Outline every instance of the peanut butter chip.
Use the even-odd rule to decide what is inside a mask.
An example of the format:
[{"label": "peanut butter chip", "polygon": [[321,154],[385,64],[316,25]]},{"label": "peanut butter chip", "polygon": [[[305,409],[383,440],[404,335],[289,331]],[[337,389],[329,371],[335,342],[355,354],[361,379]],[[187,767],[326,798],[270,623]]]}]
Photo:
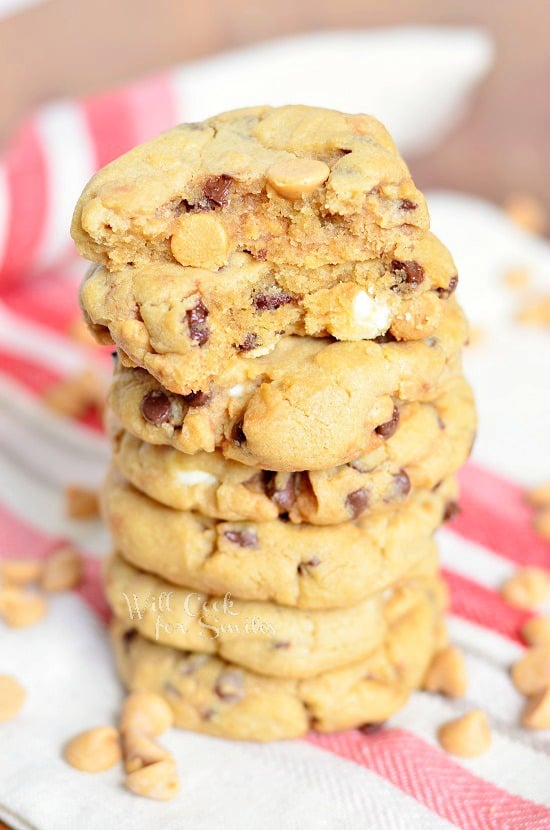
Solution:
[{"label": "peanut butter chip", "polygon": [[523,694],[529,696],[539,693],[550,686],[550,646],[546,645],[537,645],[527,650],[525,654],[513,665],[511,672],[512,679],[517,689]]},{"label": "peanut butter chip", "polygon": [[43,567],[43,563],[37,560],[9,560],[7,559],[0,562],[0,578],[5,584],[14,585],[25,585],[39,581]]},{"label": "peanut butter chip", "polygon": [[71,766],[82,771],[91,772],[99,772],[109,769],[121,761],[122,755],[118,731],[112,726],[102,726],[81,733],[68,742],[64,749],[64,758]]},{"label": "peanut butter chip", "polygon": [[65,488],[66,511],[68,518],[81,519],[86,519],[98,517],[99,512],[99,505],[97,491],[75,485],[70,485]]},{"label": "peanut butter chip", "polygon": [[546,729],[550,728],[550,688],[548,688],[533,696],[528,700],[522,715],[522,725],[531,729]]},{"label": "peanut butter chip", "polygon": [[529,645],[545,645],[550,646],[550,616],[532,618],[527,621],[522,628],[521,632],[524,639]]},{"label": "peanut butter chip", "polygon": [[480,710],[474,710],[458,718],[443,724],[438,731],[438,739],[442,747],[450,754],[465,758],[472,758],[483,754],[489,749],[491,742],[491,732],[485,713]]},{"label": "peanut butter chip", "polygon": [[294,200],[310,194],[323,184],[329,177],[330,169],[326,163],[317,160],[296,158],[276,163],[267,170],[267,181],[279,195],[287,199]]},{"label": "peanut butter chip", "polygon": [[34,624],[44,617],[47,607],[45,600],[40,594],[32,591],[21,590],[20,588],[7,586],[0,591],[0,616],[8,626],[16,628],[29,626]]},{"label": "peanut butter chip", "polygon": [[432,692],[438,692],[453,698],[463,697],[466,691],[467,681],[466,669],[463,654],[453,646],[449,646],[435,655],[424,680],[423,689]]},{"label": "peanut butter chip", "polygon": [[164,760],[168,760],[171,758],[170,753],[147,735],[139,730],[133,729],[129,729],[122,735],[122,742],[125,767],[126,772],[130,773],[145,766]]},{"label": "peanut butter chip", "polygon": [[161,734],[173,725],[173,711],[163,698],[153,692],[134,692],[128,696],[124,702],[121,713],[120,728],[123,733],[129,730],[138,730],[149,736],[156,736]]},{"label": "peanut butter chip", "polygon": [[171,760],[163,760],[138,769],[128,775],[125,782],[126,787],[132,792],[138,795],[153,799],[165,801],[170,800],[179,793],[179,783],[175,763]]},{"label": "peanut butter chip", "polygon": [[56,551],[46,560],[40,586],[47,592],[53,592],[71,590],[79,585],[82,578],[84,562],[81,555],[71,547],[67,546]]},{"label": "peanut butter chip", "polygon": [[5,722],[13,718],[18,713],[22,706],[26,695],[26,692],[16,679],[7,675],[0,675],[0,723]]},{"label": "peanut butter chip", "polygon": [[533,567],[528,567],[519,570],[505,581],[501,587],[501,594],[506,601],[519,608],[532,609],[544,602],[550,595],[550,575],[541,569]]},{"label": "peanut butter chip", "polygon": [[533,507],[542,509],[546,507],[550,508],[550,482],[544,483],[528,491],[527,496],[527,500]]},{"label": "peanut butter chip", "polygon": [[213,214],[199,213],[182,214],[178,219],[170,241],[172,253],[176,260],[182,265],[213,270],[217,270],[227,263],[228,251],[228,241],[226,232],[220,221]]},{"label": "peanut butter chip", "polygon": [[533,526],[536,532],[544,539],[550,540],[550,507],[545,507],[536,514],[533,521]]}]

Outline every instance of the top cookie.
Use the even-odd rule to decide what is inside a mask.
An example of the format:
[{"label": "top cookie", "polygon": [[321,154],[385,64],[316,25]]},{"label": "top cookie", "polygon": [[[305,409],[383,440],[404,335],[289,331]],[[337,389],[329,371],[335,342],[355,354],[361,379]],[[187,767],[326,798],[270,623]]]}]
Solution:
[{"label": "top cookie", "polygon": [[247,251],[256,259],[311,267],[390,256],[400,237],[428,230],[429,218],[425,201],[383,125],[369,115],[348,115],[332,110],[302,106],[262,107],[232,111],[196,124],[183,124],[140,146],[103,168],[87,185],[76,207],[71,232],[81,254],[116,271],[129,264],[140,266],[152,261],[173,262],[214,271],[226,265],[232,252]]}]

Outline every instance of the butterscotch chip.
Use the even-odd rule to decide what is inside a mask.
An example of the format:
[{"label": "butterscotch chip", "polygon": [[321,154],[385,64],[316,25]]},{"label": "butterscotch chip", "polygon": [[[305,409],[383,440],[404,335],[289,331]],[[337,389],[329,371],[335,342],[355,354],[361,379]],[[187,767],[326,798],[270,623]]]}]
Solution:
[{"label": "butterscotch chip", "polygon": [[161,746],[142,731],[135,729],[127,729],[122,736],[122,743],[125,769],[128,774],[145,766],[164,760],[168,760],[171,758],[170,753]]},{"label": "butterscotch chip", "polygon": [[173,711],[163,698],[153,692],[134,692],[125,699],[122,709],[120,721],[121,733],[130,730],[138,730],[149,736],[156,736],[161,734],[173,725]]},{"label": "butterscotch chip", "polygon": [[530,278],[530,271],[524,267],[517,267],[506,272],[503,279],[506,286],[512,289],[520,289],[524,288],[529,284]]},{"label": "butterscotch chip", "polygon": [[0,723],[5,722],[13,718],[20,711],[27,693],[16,679],[8,675],[0,675]]},{"label": "butterscotch chip", "polygon": [[529,620],[525,623],[521,630],[522,635],[525,641],[530,645],[545,645],[550,646],[550,616],[544,616],[542,617],[536,617]]},{"label": "butterscotch chip", "polygon": [[121,761],[122,755],[118,731],[112,726],[103,726],[88,730],[77,735],[67,743],[64,749],[64,758],[71,766],[82,771],[91,772],[100,772],[111,768]]},{"label": "butterscotch chip", "polygon": [[163,760],[138,769],[132,772],[126,777],[125,784],[130,791],[138,795],[157,800],[167,801],[175,797],[179,792],[179,783],[175,763],[171,760]]},{"label": "butterscotch chip", "polygon": [[0,592],[0,616],[8,626],[16,628],[30,626],[42,619],[46,612],[47,606],[45,599],[40,594],[30,591],[22,590],[17,587],[12,587],[8,586],[3,588]]},{"label": "butterscotch chip", "polygon": [[502,584],[500,591],[504,599],[511,604],[519,608],[532,609],[544,602],[550,595],[550,575],[542,569],[531,567],[526,567],[517,571]]},{"label": "butterscotch chip", "polygon": [[546,212],[542,202],[535,197],[525,193],[511,193],[504,202],[504,210],[508,217],[518,226],[533,233],[541,234],[544,232],[547,220]]},{"label": "butterscotch chip", "polygon": [[71,547],[67,546],[56,551],[47,559],[45,563],[41,581],[41,587],[48,592],[66,591],[75,588],[80,582],[82,578],[84,563],[82,556],[75,550]]},{"label": "butterscotch chip", "polygon": [[532,729],[546,729],[550,728],[550,687],[529,698],[522,714],[522,726]]},{"label": "butterscotch chip", "polygon": [[491,733],[486,714],[480,710],[474,710],[458,718],[443,724],[438,731],[438,739],[441,745],[448,753],[459,757],[470,758],[476,757],[486,752],[491,744]]},{"label": "butterscotch chip", "polygon": [[536,514],[533,520],[533,526],[536,532],[543,538],[550,540],[550,508],[548,509],[543,509]]},{"label": "butterscotch chip", "polygon": [[199,213],[187,213],[178,218],[170,242],[172,254],[179,263],[183,265],[212,270],[217,270],[227,263],[229,246],[226,232],[223,226],[214,215]]},{"label": "butterscotch chip", "polygon": [[68,518],[81,519],[96,518],[99,514],[99,505],[97,491],[75,485],[70,485],[65,488],[66,510]]},{"label": "butterscotch chip", "polygon": [[43,563],[38,560],[32,560],[28,559],[22,560],[11,560],[7,559],[0,562],[0,578],[5,584],[16,585],[25,585],[39,581],[43,570]]},{"label": "butterscotch chip", "polygon": [[427,691],[441,693],[453,698],[458,698],[465,695],[467,684],[467,679],[465,662],[462,653],[453,646],[448,646],[434,656],[423,683],[423,688]]},{"label": "butterscotch chip", "polygon": [[529,504],[536,508],[541,508],[550,507],[550,482],[544,483],[528,491],[526,497]]},{"label": "butterscotch chip", "polygon": [[324,162],[312,159],[297,158],[279,162],[271,166],[267,172],[267,181],[279,195],[291,200],[298,199],[311,193],[323,184],[328,178],[330,174],[330,168]]},{"label": "butterscotch chip", "polygon": [[550,296],[545,296],[535,299],[527,304],[517,313],[516,317],[517,321],[528,325],[545,326],[550,326]]},{"label": "butterscotch chip", "polygon": [[44,393],[43,400],[48,407],[62,414],[72,417],[82,417],[90,408],[94,407],[100,410],[103,405],[105,395],[102,383],[97,374],[91,370],[87,369],[76,375],[53,385]]},{"label": "butterscotch chip", "polygon": [[517,689],[523,694],[529,696],[537,694],[550,686],[550,646],[544,645],[537,645],[527,650],[525,654],[512,666],[511,673],[512,679]]}]

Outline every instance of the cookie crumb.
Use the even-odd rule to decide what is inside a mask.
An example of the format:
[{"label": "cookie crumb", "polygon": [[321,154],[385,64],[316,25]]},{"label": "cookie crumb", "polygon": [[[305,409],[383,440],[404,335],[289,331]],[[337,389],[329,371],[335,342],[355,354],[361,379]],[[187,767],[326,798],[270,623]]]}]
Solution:
[{"label": "cookie crumb", "polygon": [[65,488],[66,514],[69,518],[76,519],[85,519],[94,518],[99,515],[99,504],[97,491],[75,485],[70,485]]},{"label": "cookie crumb", "polygon": [[541,569],[534,567],[527,567],[518,570],[503,583],[500,589],[501,596],[508,602],[516,607],[530,610],[535,608],[547,600],[550,595],[550,574]]},{"label": "cookie crumb", "polygon": [[438,729],[438,740],[445,751],[452,755],[465,758],[473,758],[482,755],[491,747],[491,733],[486,714],[480,710],[474,710],[458,718],[447,722]]},{"label": "cookie crumb", "polygon": [[503,207],[506,214],[510,220],[519,227],[532,233],[537,234],[543,234],[545,230],[547,222],[547,216],[543,203],[536,197],[527,193],[521,192],[510,193],[504,201]]},{"label": "cookie crumb", "polygon": [[440,693],[453,698],[459,698],[465,695],[467,684],[467,678],[465,662],[462,654],[455,646],[448,646],[435,655],[424,679],[423,688],[427,691]]},{"label": "cookie crumb", "polygon": [[550,688],[547,688],[529,698],[522,714],[522,725],[527,728],[536,730],[539,729],[546,729],[550,728]]},{"label": "cookie crumb", "polygon": [[7,675],[0,675],[0,723],[10,720],[16,716],[23,705],[26,695],[25,690],[17,680],[11,676]]},{"label": "cookie crumb", "polygon": [[79,316],[71,321],[67,329],[67,334],[71,340],[85,346],[97,346],[97,342],[88,326],[83,318]]},{"label": "cookie crumb", "polygon": [[545,645],[550,646],[550,616],[544,616],[540,617],[535,617],[527,621],[522,627],[521,632],[523,638],[528,645]]},{"label": "cookie crumb", "polygon": [[67,763],[81,771],[96,773],[110,769],[121,761],[122,754],[118,730],[111,726],[102,726],[88,730],[77,735],[64,746],[64,757]]}]

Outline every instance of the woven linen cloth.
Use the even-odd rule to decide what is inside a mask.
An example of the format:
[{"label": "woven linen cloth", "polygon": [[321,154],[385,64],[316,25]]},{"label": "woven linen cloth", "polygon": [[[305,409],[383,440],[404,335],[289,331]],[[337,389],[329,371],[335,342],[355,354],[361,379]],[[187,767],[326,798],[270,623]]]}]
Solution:
[{"label": "woven linen cloth", "polygon": [[[369,735],[356,731],[265,745],[230,742],[172,729],[161,740],[176,756],[183,791],[173,802],[162,804],[135,797],[123,789],[121,767],[95,776],[73,770],[62,760],[61,745],[79,731],[114,721],[122,695],[113,667],[105,630],[107,611],[99,580],[101,558],[110,548],[100,521],[73,521],[64,516],[64,484],[98,485],[109,453],[97,419],[68,420],[45,407],[41,398],[51,385],[91,364],[107,379],[110,369],[109,351],[79,345],[66,334],[78,315],[77,288],[84,269],[70,245],[68,227],[73,202],[92,171],[138,142],[173,124],[246,103],[299,101],[374,113],[386,122],[404,152],[430,146],[456,118],[469,87],[488,67],[491,49],[481,34],[469,31],[411,29],[349,34],[331,33],[269,44],[196,64],[85,101],[60,103],[37,112],[17,131],[0,164],[0,557],[45,557],[63,541],[75,542],[86,557],[86,578],[78,591],[51,597],[46,618],[34,627],[17,630],[0,625],[0,673],[13,674],[27,688],[28,698],[17,718],[0,726],[0,818],[18,830],[117,830],[242,829],[287,830],[330,828],[372,830],[548,830],[550,826],[550,740],[548,732],[527,732],[518,725],[523,701],[510,682],[508,669],[524,648],[518,631],[529,614],[509,606],[499,595],[498,585],[520,565],[550,566],[550,545],[531,530],[532,515],[524,500],[525,488],[550,479],[550,333],[514,321],[520,299],[502,284],[503,273],[514,267],[528,267],[538,291],[550,284],[550,245],[515,228],[497,208],[467,195],[428,193],[434,229],[455,255],[460,274],[459,297],[482,338],[467,350],[464,368],[477,396],[481,426],[472,458],[461,474],[463,513],[439,535],[444,572],[451,590],[450,633],[467,658],[469,681],[466,699],[454,701],[420,692],[380,730]],[[465,762],[446,755],[438,746],[435,734],[440,723],[475,706],[486,710],[493,732],[492,748],[480,758]],[[384,78],[375,70],[388,50],[400,59],[385,64]]]}]

